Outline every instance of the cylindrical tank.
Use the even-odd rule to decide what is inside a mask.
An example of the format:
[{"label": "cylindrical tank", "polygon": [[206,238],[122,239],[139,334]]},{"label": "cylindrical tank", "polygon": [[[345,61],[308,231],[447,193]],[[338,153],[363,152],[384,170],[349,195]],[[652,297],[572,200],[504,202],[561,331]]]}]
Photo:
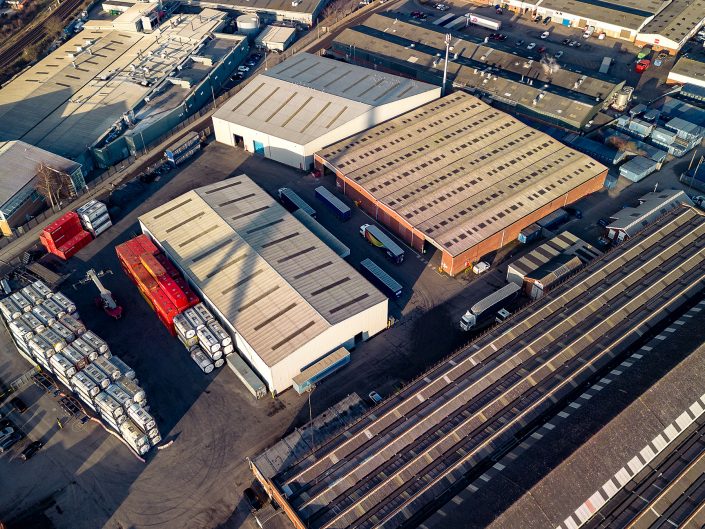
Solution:
[{"label": "cylindrical tank", "polygon": [[238,33],[253,38],[259,33],[260,29],[260,22],[259,17],[255,14],[244,14],[237,17],[236,21],[237,25]]}]

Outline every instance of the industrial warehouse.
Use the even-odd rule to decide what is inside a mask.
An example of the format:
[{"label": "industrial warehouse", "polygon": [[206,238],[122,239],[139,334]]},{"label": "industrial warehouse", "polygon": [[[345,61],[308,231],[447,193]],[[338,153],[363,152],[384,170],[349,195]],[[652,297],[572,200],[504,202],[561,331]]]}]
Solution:
[{"label": "industrial warehouse", "polygon": [[[19,75],[0,89],[0,140],[21,140],[82,164],[86,173],[95,164],[107,167],[142,149],[212,99],[212,83],[218,89],[238,63],[237,57],[247,53],[247,39],[230,35],[214,37],[225,21],[226,13],[205,9],[200,14],[174,15],[155,32],[143,34],[135,24],[132,30],[114,28],[115,21],[89,21],[83,31]],[[143,5],[156,9],[157,3]]]},{"label": "industrial warehouse", "polygon": [[440,88],[389,74],[383,74],[360,67],[301,52],[256,77],[212,116],[216,140],[231,146],[242,146],[248,151],[303,170],[311,169],[315,152],[338,141],[435,99],[440,96]]},{"label": "industrial warehouse", "polygon": [[[581,130],[592,120],[597,120],[598,113],[613,100],[625,83],[593,72],[572,71],[569,65],[547,61],[536,53],[520,50],[505,51],[502,46],[463,34],[451,33],[450,60],[447,65],[448,85],[491,98],[495,106],[511,113],[520,113],[530,119],[571,130]],[[390,15],[374,14],[358,26],[346,29],[334,39],[330,51],[332,55],[354,64],[402,74],[421,81],[439,84],[443,82],[446,28],[399,19]]]},{"label": "industrial warehouse", "polygon": [[485,255],[517,239],[521,230],[556,210],[602,188],[607,174],[606,167],[468,94],[457,92],[336,144],[316,154],[316,166],[334,171],[340,189],[359,204],[368,214],[388,227],[413,248],[424,252],[426,241],[442,252],[442,270],[452,276],[463,271]]},{"label": "industrial warehouse", "polygon": [[[318,379],[349,361],[349,354],[340,354],[339,347],[351,348],[387,327],[387,299],[248,177],[241,175],[187,193],[140,217],[142,228],[178,267],[233,337],[238,351],[262,378],[272,393],[279,393],[292,386],[295,377],[305,370],[309,378]],[[338,358],[335,364],[326,361],[330,352]]]},{"label": "industrial warehouse", "polygon": [[250,468],[298,529],[387,527],[416,527],[495,463],[495,457],[517,444],[556,409],[557,404],[631,348],[648,332],[705,289],[705,217],[692,208],[683,207],[659,219],[635,237],[593,261],[544,296],[407,385],[314,452],[294,460],[273,476],[261,472],[254,459]]},{"label": "industrial warehouse", "polygon": [[309,27],[315,24],[319,15],[328,3],[328,0],[189,0],[189,5],[193,5],[218,9],[228,9],[243,13],[257,14],[261,18],[268,21],[285,21],[298,23]]}]

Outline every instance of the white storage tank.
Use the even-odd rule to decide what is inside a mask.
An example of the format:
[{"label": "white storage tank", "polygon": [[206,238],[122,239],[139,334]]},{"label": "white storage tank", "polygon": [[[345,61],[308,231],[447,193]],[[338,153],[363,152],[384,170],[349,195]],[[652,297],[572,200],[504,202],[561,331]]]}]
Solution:
[{"label": "white storage tank", "polygon": [[114,399],[104,391],[102,391],[96,395],[94,401],[97,407],[104,413],[115,419],[125,414],[123,407]]},{"label": "white storage tank", "polygon": [[132,421],[128,419],[120,425],[120,431],[124,439],[134,448],[145,446],[149,447],[149,441],[147,435],[142,432]]},{"label": "white storage tank", "polygon": [[96,349],[89,343],[79,337],[74,340],[71,344],[73,347],[83,355],[87,357],[90,361],[94,361],[98,357],[98,353]]},{"label": "white storage tank", "polygon": [[220,341],[218,339],[208,327],[201,328],[197,332],[199,343],[202,349],[212,354],[218,351],[220,351],[221,347]]},{"label": "white storage tank", "polygon": [[260,22],[259,17],[255,14],[244,14],[239,16],[238,16],[236,20],[238,33],[246,36],[252,39],[259,34],[260,28]]},{"label": "white storage tank", "polygon": [[193,307],[193,311],[198,315],[204,324],[215,319],[209,309],[201,302]]},{"label": "white storage tank", "polygon": [[226,356],[234,353],[234,346],[235,345],[231,344],[223,347],[223,354],[226,355]]},{"label": "white storage tank", "polygon": [[100,387],[89,377],[83,372],[78,372],[71,378],[71,382],[73,386],[77,391],[82,392],[92,398],[100,393]]},{"label": "white storage tank", "polygon": [[43,331],[39,334],[45,341],[53,347],[56,352],[60,351],[66,347],[66,340],[57,333],[50,328]]},{"label": "white storage tank", "polygon": [[118,379],[115,383],[124,391],[128,394],[133,401],[138,404],[144,402],[146,399],[146,394],[143,389],[138,386],[134,381],[123,376]]},{"label": "white storage tank", "polygon": [[25,340],[29,339],[34,335],[33,331],[27,323],[21,319],[17,319],[9,322],[9,327],[12,333],[17,337],[21,337]]},{"label": "white storage tank", "polygon": [[214,361],[214,367],[217,368],[218,368],[222,367],[225,363],[225,359],[222,357]]},{"label": "white storage tank", "polygon": [[10,298],[6,298],[0,301],[0,310],[7,321],[17,319],[21,317],[23,310]]},{"label": "white storage tank", "polygon": [[46,299],[52,297],[53,292],[42,280],[38,280],[31,284],[35,290],[39,293]]},{"label": "white storage tank", "polygon": [[217,321],[213,320],[207,324],[208,329],[219,339],[220,343],[222,347],[228,346],[232,344],[232,338],[223,328]]},{"label": "white storage tank", "polygon": [[59,319],[60,323],[70,330],[73,334],[74,333],[77,337],[86,332],[86,328],[84,324],[78,319],[74,316],[67,314]]},{"label": "white storage tank", "polygon": [[93,331],[88,330],[82,335],[82,339],[91,345],[100,353],[104,353],[109,350],[107,343],[96,335]]},{"label": "white storage tank", "polygon": [[29,308],[31,312],[43,325],[48,326],[55,322],[56,320],[55,316],[46,311],[43,307],[39,306]]},{"label": "white storage tank", "polygon": [[41,304],[42,308],[43,308],[58,319],[66,315],[67,313],[66,309],[55,301],[51,299],[45,299]]},{"label": "white storage tank", "polygon": [[33,314],[30,312],[24,313],[21,317],[22,321],[26,322],[29,326],[35,333],[39,333],[45,330],[46,326]]},{"label": "white storage tank", "polygon": [[173,319],[174,326],[176,331],[179,336],[187,340],[193,338],[196,334],[196,328],[191,323],[184,313],[176,315]]},{"label": "white storage tank", "polygon": [[121,371],[117,368],[111,360],[106,359],[102,357],[99,357],[93,360],[93,364],[97,367],[104,373],[113,380],[119,379],[122,375]]},{"label": "white storage tank", "polygon": [[51,299],[64,308],[66,312],[71,314],[76,312],[76,307],[74,303],[70,299],[64,295],[60,293],[52,293]]},{"label": "white storage tank", "polygon": [[113,356],[109,361],[118,368],[122,376],[126,378],[131,380],[135,380],[136,376],[135,371],[121,359],[117,356]]},{"label": "white storage tank", "polygon": [[190,327],[194,329],[194,337],[195,335],[195,331],[205,326],[206,322],[195,309],[195,307],[186,310],[182,313],[189,323]]},{"label": "white storage tank", "polygon": [[25,296],[24,297],[31,301],[33,305],[38,305],[42,303],[45,299],[45,297],[35,289],[32,285],[28,285],[21,289],[21,293]]},{"label": "white storage tank", "polygon": [[10,295],[10,298],[15,304],[22,312],[29,312],[32,308],[32,303],[20,292],[15,292]]},{"label": "white storage tank", "polygon": [[125,410],[134,403],[130,395],[126,392],[119,386],[116,384],[111,384],[104,391],[120,404]]},{"label": "white storage tank", "polygon": [[129,417],[143,432],[147,433],[156,428],[156,423],[153,417],[149,414],[140,406],[135,403],[127,408],[127,413]]},{"label": "white storage tank", "polygon": [[199,367],[204,373],[211,373],[214,368],[213,364],[209,358],[204,354],[202,350],[198,349],[191,352],[191,358]]},{"label": "white storage tank", "polygon": [[93,364],[89,364],[82,371],[88,376],[97,384],[103,389],[106,389],[111,383],[111,378],[103,372],[97,367]]},{"label": "white storage tank", "polygon": [[65,326],[59,321],[57,321],[50,325],[50,330],[54,332],[58,335],[67,343],[74,341],[76,337],[74,333],[72,332]]}]

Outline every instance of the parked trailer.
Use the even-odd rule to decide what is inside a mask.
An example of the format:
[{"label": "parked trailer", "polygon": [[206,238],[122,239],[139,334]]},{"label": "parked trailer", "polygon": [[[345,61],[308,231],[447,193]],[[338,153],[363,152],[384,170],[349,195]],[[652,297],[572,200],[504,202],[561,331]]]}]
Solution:
[{"label": "parked trailer", "polygon": [[517,239],[520,243],[525,244],[531,242],[540,238],[542,231],[542,227],[535,223],[528,226],[521,231]]},{"label": "parked trailer", "polygon": [[477,325],[480,320],[492,315],[494,311],[501,308],[517,296],[522,287],[514,283],[510,283],[474,304],[463,316],[460,322],[461,330],[468,331],[473,327]]},{"label": "parked trailer", "polygon": [[177,166],[200,150],[201,144],[199,132],[193,132],[169,147],[165,151],[165,155],[168,161],[175,166]]},{"label": "parked trailer", "polygon": [[278,189],[277,193],[281,202],[293,210],[299,209],[310,215],[312,218],[316,218],[316,212],[312,207],[290,188],[283,187],[283,188]]},{"label": "parked trailer", "polygon": [[468,23],[468,17],[463,16],[459,16],[461,17],[458,17],[443,26],[447,29],[452,29],[457,28],[462,25],[463,27],[467,25]]},{"label": "parked trailer", "polygon": [[612,63],[612,58],[608,57],[604,57],[602,61],[601,65],[599,69],[599,73],[606,74],[607,74]]},{"label": "parked trailer", "polygon": [[497,20],[469,13],[466,16],[469,23],[478,26],[495,31],[501,29],[502,23]]},{"label": "parked trailer", "polygon": [[559,225],[569,219],[569,215],[567,211],[562,208],[560,208],[536,222],[539,226],[545,229],[550,229]]},{"label": "parked trailer", "polygon": [[440,26],[447,22],[451,19],[456,16],[456,15],[452,13],[449,13],[445,15],[433,22],[434,25]]},{"label": "parked trailer", "polygon": [[258,375],[250,368],[240,356],[240,355],[236,353],[228,356],[226,362],[230,368],[255,398],[259,399],[264,397],[267,393],[266,385],[262,382]]},{"label": "parked trailer", "polygon": [[366,258],[360,264],[361,273],[386,294],[398,298],[402,295],[402,286],[380,267],[370,259]]},{"label": "parked trailer", "polygon": [[375,225],[365,224],[360,227],[360,234],[372,245],[385,249],[387,255],[394,263],[399,264],[404,261],[404,250],[398,245],[379,228]]},{"label": "parked trailer", "polygon": [[341,220],[345,221],[350,219],[352,215],[352,210],[343,202],[331,192],[323,186],[315,187],[315,196],[326,204]]}]

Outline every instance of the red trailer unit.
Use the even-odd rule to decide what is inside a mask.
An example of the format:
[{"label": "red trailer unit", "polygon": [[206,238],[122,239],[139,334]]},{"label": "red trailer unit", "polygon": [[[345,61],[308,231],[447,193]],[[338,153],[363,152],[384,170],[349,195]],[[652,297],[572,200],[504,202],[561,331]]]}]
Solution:
[{"label": "red trailer unit", "polygon": [[90,242],[92,239],[89,232],[83,230],[78,216],[75,212],[71,211],[45,227],[40,237],[40,241],[47,251],[64,259],[68,259]]}]

